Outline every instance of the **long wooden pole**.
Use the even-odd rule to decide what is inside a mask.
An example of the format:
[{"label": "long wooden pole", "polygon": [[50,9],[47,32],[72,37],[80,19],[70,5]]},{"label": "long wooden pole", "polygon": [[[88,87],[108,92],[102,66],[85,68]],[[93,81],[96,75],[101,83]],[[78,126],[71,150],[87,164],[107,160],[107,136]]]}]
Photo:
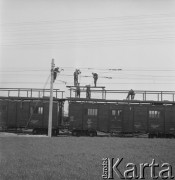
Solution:
[{"label": "long wooden pole", "polygon": [[51,66],[51,74],[50,89],[50,98],[49,109],[49,113],[48,128],[48,137],[52,137],[52,116],[53,102],[53,86],[54,72],[54,65],[55,67],[54,63],[54,59],[52,59]]}]

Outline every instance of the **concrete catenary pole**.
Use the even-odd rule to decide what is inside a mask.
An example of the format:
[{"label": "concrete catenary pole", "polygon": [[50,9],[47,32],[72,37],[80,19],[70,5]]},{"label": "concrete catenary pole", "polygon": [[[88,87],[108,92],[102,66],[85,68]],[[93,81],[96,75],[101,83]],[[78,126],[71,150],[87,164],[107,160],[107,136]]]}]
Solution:
[{"label": "concrete catenary pole", "polygon": [[54,72],[54,65],[55,67],[54,63],[54,59],[52,59],[51,66],[51,74],[50,89],[50,98],[49,109],[49,113],[48,128],[48,137],[52,137],[52,115],[53,101],[53,86]]}]

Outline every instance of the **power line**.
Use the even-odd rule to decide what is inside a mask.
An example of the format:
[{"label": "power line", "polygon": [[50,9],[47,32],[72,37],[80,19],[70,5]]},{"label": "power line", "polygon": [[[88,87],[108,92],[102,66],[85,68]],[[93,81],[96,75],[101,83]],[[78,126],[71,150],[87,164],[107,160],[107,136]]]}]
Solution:
[{"label": "power line", "polygon": [[[119,82],[115,82],[105,83],[100,83],[100,82],[97,84],[175,84],[175,83],[167,83],[167,80],[166,83],[154,82],[134,82],[128,81],[130,82],[121,82],[123,83]],[[8,81],[2,81],[4,82],[0,82],[2,84],[11,84],[9,83],[18,84],[44,84],[44,82],[38,82],[40,81],[36,82],[29,82],[25,81],[21,82],[11,81],[6,82]],[[70,82],[65,81],[57,80],[58,81],[69,83],[69,84],[73,82],[74,81]],[[87,84],[85,83],[80,83],[83,84]],[[57,84],[61,84],[63,83],[59,83]]]},{"label": "power line", "polygon": [[134,41],[140,41],[147,40],[156,41],[160,40],[164,41],[162,40],[174,41],[175,37],[175,36],[170,36],[168,37],[161,37],[157,38],[153,37],[149,38],[150,37],[146,38],[133,38],[119,39],[115,39],[105,40],[101,39],[97,40],[76,41],[71,41],[59,42],[61,41],[53,42],[45,42],[29,43],[24,43],[8,44],[2,44],[0,45],[1,47],[16,46],[40,46],[57,45],[62,45],[60,46],[67,45],[76,45],[74,44],[79,45],[92,45],[98,43],[100,43],[100,45],[105,44],[111,45],[111,43],[122,43],[124,44],[130,42],[130,43]]},{"label": "power line", "polygon": [[[106,71],[105,73],[109,73],[110,72],[114,73],[118,72],[122,73],[128,71],[154,71],[152,72],[157,71],[175,71],[175,69],[153,69],[139,68],[135,69],[137,68],[108,68],[92,67],[94,68],[90,67],[64,67],[64,66],[61,68],[66,69],[71,69],[71,70],[73,73],[76,68],[80,69],[84,71]],[[39,68],[41,69],[32,69],[34,68],[29,69],[21,68],[17,68],[15,71],[13,67],[12,69],[14,70],[9,70],[9,67],[8,70],[2,69],[4,70],[0,70],[1,73],[6,73],[17,72],[22,73],[27,72],[47,72],[49,71],[44,68],[43,69]],[[137,75],[135,74],[123,74],[126,75]],[[59,74],[62,75],[67,75],[69,74]],[[74,74],[69,75],[72,76]],[[32,75],[34,73],[30,74]],[[64,70],[67,71],[69,70]],[[101,72],[103,73],[105,72]]]},{"label": "power line", "polygon": [[72,34],[79,33],[87,33],[89,34],[91,32],[95,33],[109,31],[115,32],[114,31],[120,32],[131,31],[142,31],[147,32],[148,30],[152,32],[152,31],[156,30],[158,32],[163,32],[164,30],[173,32],[173,29],[175,24],[172,23],[175,21],[169,22],[165,21],[167,22],[162,22],[160,23],[156,22],[142,23],[144,22],[137,24],[130,23],[126,24],[105,24],[100,26],[99,24],[84,26],[80,25],[76,27],[72,26],[68,27],[64,26],[58,27],[60,26],[46,27],[38,27],[40,28],[33,27],[22,29],[21,28],[15,29],[1,29],[1,33],[2,31],[4,35],[11,34],[17,34],[21,35],[24,34],[24,35],[28,33],[33,34],[33,33],[36,34],[41,35],[47,33],[67,33],[65,34],[74,33]]},{"label": "power line", "polygon": [[47,23],[60,23],[71,22],[69,23],[79,22],[96,21],[109,21],[110,19],[114,19],[114,20],[118,19],[125,20],[130,19],[128,20],[133,19],[139,19],[143,20],[145,18],[160,18],[175,17],[175,14],[163,14],[159,13],[161,14],[153,14],[141,15],[125,16],[121,16],[113,17],[115,16],[109,17],[103,17],[91,18],[71,19],[53,20],[55,21],[51,20],[42,20],[28,21],[18,22],[6,23],[2,23],[0,24],[1,26],[4,25],[12,25],[29,24],[38,24],[42,23],[40,24]]},{"label": "power line", "polygon": [[121,35],[113,36],[109,35],[107,36],[99,35],[95,37],[91,36],[88,37],[84,36],[83,38],[83,36],[78,39],[75,37],[70,37],[70,38],[65,36],[65,38],[63,37],[47,38],[38,38],[34,39],[34,37],[27,39],[24,38],[20,39],[17,38],[15,41],[15,39],[7,40],[1,42],[1,46],[6,45],[13,45],[32,44],[44,44],[42,45],[49,44],[74,44],[83,44],[103,42],[117,42],[121,41],[122,42],[131,41],[150,40],[171,40],[173,41],[175,37],[175,33],[174,35],[165,35],[167,36],[157,34],[153,35],[154,34],[148,35],[142,35],[132,36],[131,34],[127,36],[119,36]]}]

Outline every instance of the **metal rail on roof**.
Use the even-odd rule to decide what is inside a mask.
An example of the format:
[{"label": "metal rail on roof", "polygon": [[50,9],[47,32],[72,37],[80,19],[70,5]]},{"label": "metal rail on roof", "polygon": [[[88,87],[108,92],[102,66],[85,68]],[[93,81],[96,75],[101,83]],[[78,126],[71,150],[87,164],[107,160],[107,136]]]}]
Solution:
[{"label": "metal rail on roof", "polygon": [[84,103],[82,102],[98,103],[107,103],[122,104],[145,104],[150,105],[148,104],[155,105],[175,105],[175,102],[169,101],[155,101],[147,100],[149,101],[135,100],[116,100],[118,99],[114,100],[98,99],[94,99],[78,98],[67,98],[69,102],[80,102]]},{"label": "metal rail on roof", "polygon": [[[84,86],[65,86],[69,88],[70,93],[70,97],[72,97],[72,93],[75,92],[75,98],[76,96],[76,91],[77,87],[79,87],[81,92],[86,92],[87,87],[90,87],[92,93],[93,92],[97,92],[98,94],[98,92],[102,93],[102,99],[105,99],[105,86],[95,86],[97,87],[93,86],[88,85]],[[102,90],[99,90],[100,89]]]},{"label": "metal rail on roof", "polygon": [[[166,101],[175,102],[175,91],[158,91],[140,90],[134,90],[135,94],[135,100],[144,101],[159,101],[163,102]],[[129,91],[130,90],[107,90],[103,87],[90,87],[91,89],[91,96],[93,96],[93,99],[97,99],[114,100],[116,99],[121,100],[126,100],[126,97]],[[74,93],[76,94],[76,87],[72,86],[69,86],[70,94],[69,98],[76,98],[76,95],[74,97]],[[86,90],[86,86],[80,86],[81,98],[86,98],[86,94],[85,96]],[[102,88],[101,90],[94,88]],[[96,95],[99,94],[99,96]]]},{"label": "metal rail on roof", "polygon": [[[148,94],[149,95],[155,95],[157,96],[156,101],[164,101],[166,100],[165,96],[168,95],[172,96],[171,97],[171,101],[173,101],[174,103],[175,99],[175,91],[157,91],[141,90],[134,90],[135,94],[137,95],[141,95],[142,97],[142,99],[140,100],[147,101]],[[105,94],[109,93],[122,94],[127,94],[128,92],[128,90],[105,90]]]},{"label": "metal rail on roof", "polygon": [[[93,86],[90,86],[90,88],[100,88],[104,89],[106,87],[104,86],[95,86],[97,87]],[[66,86],[66,87],[74,89],[76,89],[77,86]],[[86,87],[90,85],[88,85],[84,86],[78,86],[81,88],[88,88]]]},{"label": "metal rail on roof", "polygon": [[[49,97],[50,93],[50,89],[46,89],[32,88],[0,88],[0,96],[3,97],[10,97],[8,98],[12,97],[25,98],[38,98]],[[64,91],[60,91],[59,89],[54,89],[53,92],[55,98],[59,98],[58,95],[61,94],[60,98],[63,98]]]}]

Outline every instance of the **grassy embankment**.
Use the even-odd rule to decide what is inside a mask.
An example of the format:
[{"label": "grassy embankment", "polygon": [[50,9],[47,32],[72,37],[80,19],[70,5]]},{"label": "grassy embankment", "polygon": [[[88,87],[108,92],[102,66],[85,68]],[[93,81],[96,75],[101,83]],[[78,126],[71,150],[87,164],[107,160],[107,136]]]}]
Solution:
[{"label": "grassy embankment", "polygon": [[[0,137],[0,179],[5,179],[9,180],[13,179],[17,180],[22,179],[39,179],[76,180],[96,180],[101,179],[102,171],[102,158],[105,157],[124,158],[120,168],[122,172],[126,167],[126,163],[132,162],[136,164],[145,163],[151,163],[153,157],[158,163],[169,162],[173,167],[173,174],[175,175],[175,139],[157,139],[135,138],[98,137],[91,138],[89,137],[56,137],[50,139],[46,137]],[[149,176],[149,170],[146,171],[147,175]]]}]

